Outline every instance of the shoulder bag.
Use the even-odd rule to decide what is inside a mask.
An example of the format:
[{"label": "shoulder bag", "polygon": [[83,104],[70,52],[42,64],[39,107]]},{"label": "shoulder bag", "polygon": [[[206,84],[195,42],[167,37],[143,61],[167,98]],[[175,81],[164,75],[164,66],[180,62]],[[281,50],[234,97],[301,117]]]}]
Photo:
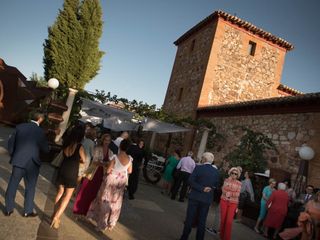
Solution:
[{"label": "shoulder bag", "polygon": [[63,150],[61,150],[57,156],[51,161],[51,165],[58,168],[60,167],[63,161],[64,156],[63,155]]}]

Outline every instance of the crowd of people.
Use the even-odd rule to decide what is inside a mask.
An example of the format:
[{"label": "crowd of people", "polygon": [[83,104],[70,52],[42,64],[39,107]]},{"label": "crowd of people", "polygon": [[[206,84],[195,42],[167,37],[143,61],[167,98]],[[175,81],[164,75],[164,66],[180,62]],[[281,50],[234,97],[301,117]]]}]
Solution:
[{"label": "crowd of people", "polygon": [[[144,157],[144,141],[134,136],[129,140],[129,132],[122,132],[120,136],[113,140],[110,133],[104,133],[99,137],[96,127],[89,123],[83,124],[79,122],[67,130],[63,136],[63,142],[61,151],[52,162],[57,169],[58,174],[56,179],[57,191],[54,201],[54,207],[51,219],[50,226],[55,229],[60,228],[61,217],[73,197],[73,212],[77,218],[87,219],[96,222],[97,231],[112,230],[116,224],[120,215],[124,193],[127,188],[129,195],[129,199],[134,199],[134,195],[137,190],[141,165]],[[39,155],[40,151],[49,153],[49,146],[44,131],[39,127],[46,117],[42,113],[37,113],[31,122],[18,125],[15,132],[10,137],[8,143],[8,151],[11,156],[12,172],[5,196],[6,205],[4,214],[9,217],[14,211],[14,204],[17,187],[23,177],[26,185],[24,217],[34,217],[38,215],[34,210],[34,203],[35,189],[41,163]]]},{"label": "crowd of people", "polygon": [[[58,171],[56,182],[57,186],[57,192],[50,224],[52,228],[57,229],[61,226],[60,220],[71,199],[74,198],[72,210],[76,217],[95,222],[97,231],[111,230],[115,227],[120,215],[125,190],[127,190],[129,200],[133,200],[138,187],[141,166],[145,156],[144,141],[134,135],[130,137],[128,132],[124,132],[113,141],[110,133],[99,134],[91,124],[77,124],[64,133],[62,149],[54,161]],[[203,153],[200,161],[196,162],[193,158],[193,152],[189,151],[183,158],[180,150],[176,150],[167,159],[163,176],[162,194],[169,195],[172,200],[179,196],[178,201],[183,202],[188,198],[188,203],[185,221],[180,240],[188,239],[193,227],[197,227],[196,240],[204,239],[205,232],[219,235],[221,240],[230,240],[234,220],[241,222],[243,211],[248,204],[255,202],[255,193],[251,179],[251,173],[240,166],[230,166],[226,172],[215,166],[214,155],[209,152]],[[260,203],[260,212],[253,230],[266,237],[286,239],[320,239],[320,191],[316,192],[313,186],[308,185],[304,193],[297,195],[290,185],[290,179],[277,183],[276,179],[270,178],[268,185],[263,188]],[[18,186],[23,177],[25,184],[25,192],[24,217],[34,217],[38,215],[34,210],[34,201],[35,189],[41,163],[39,155],[40,151],[49,152],[48,142],[43,131],[39,126],[44,120],[44,114],[37,113],[31,122],[18,125],[8,142],[8,151],[11,156],[12,172],[5,195],[5,215],[9,216],[13,213],[15,197]],[[215,218],[213,227],[205,227],[210,206],[214,207]]]},{"label": "crowd of people", "polygon": [[[254,205],[255,201],[255,193],[251,179],[251,173],[242,169],[241,166],[230,167],[227,173],[227,177],[223,181],[221,172],[217,171],[210,173],[198,173],[200,166],[210,163],[213,168],[218,169],[213,160],[208,160],[208,153],[204,153],[200,162],[196,163],[192,158],[192,152],[189,152],[186,157],[180,157],[180,150],[175,150],[172,155],[168,158],[163,177],[163,188],[162,193],[171,196],[171,199],[175,199],[180,190],[179,201],[182,202],[188,197],[188,207],[186,215],[185,225],[180,240],[188,239],[192,226],[197,226],[197,235],[196,239],[203,239],[205,229],[210,233],[219,236],[221,240],[231,240],[232,222],[241,222],[243,211],[247,205]],[[291,185],[289,179],[277,183],[276,179],[270,178],[268,185],[263,188],[260,203],[260,209],[258,218],[253,230],[267,238],[278,239],[320,239],[319,231],[320,223],[320,191],[317,192],[311,184],[307,186],[304,193],[297,195]],[[214,209],[214,226],[205,228],[206,217],[210,204]],[[207,195],[209,191],[214,198],[207,201]],[[208,182],[208,179],[217,181],[213,183]]]}]

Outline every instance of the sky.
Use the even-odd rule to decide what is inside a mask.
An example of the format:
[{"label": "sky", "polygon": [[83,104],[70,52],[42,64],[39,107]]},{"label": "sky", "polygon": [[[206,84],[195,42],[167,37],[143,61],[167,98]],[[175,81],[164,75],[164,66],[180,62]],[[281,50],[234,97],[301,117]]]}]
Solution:
[{"label": "sky", "polygon": [[[192,27],[216,10],[222,10],[251,23],[293,44],[295,48],[287,53],[284,66],[281,83],[305,93],[314,92],[320,92],[320,29],[320,21],[318,15],[320,0],[270,0],[266,1],[258,0],[116,0],[101,0],[104,24],[102,37],[100,41],[100,49],[106,53],[101,62],[101,68],[97,76],[86,85],[85,89],[90,91],[103,90],[127,99],[141,101],[161,107],[163,103],[174,61],[177,47],[172,43]],[[16,0],[0,0],[0,57],[9,65],[17,67],[29,79],[33,71],[43,77],[43,44],[48,35],[47,30],[54,22],[60,9],[62,9],[63,0],[30,0],[26,1]]]}]

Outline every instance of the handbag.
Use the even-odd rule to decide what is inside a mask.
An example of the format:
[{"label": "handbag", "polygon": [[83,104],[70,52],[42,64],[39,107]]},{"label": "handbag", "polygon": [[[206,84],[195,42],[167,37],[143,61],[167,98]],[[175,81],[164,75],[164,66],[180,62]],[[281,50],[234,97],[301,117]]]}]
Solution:
[{"label": "handbag", "polygon": [[63,155],[63,151],[61,150],[57,156],[51,161],[51,165],[58,168],[60,167],[63,161],[64,156]]},{"label": "handbag", "polygon": [[92,180],[99,166],[99,165],[92,163],[87,169],[84,173],[84,177],[85,177],[90,180]]}]

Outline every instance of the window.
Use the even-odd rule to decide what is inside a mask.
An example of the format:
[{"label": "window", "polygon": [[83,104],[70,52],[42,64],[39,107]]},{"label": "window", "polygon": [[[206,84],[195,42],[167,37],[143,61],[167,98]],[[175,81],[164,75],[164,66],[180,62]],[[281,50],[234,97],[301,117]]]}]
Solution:
[{"label": "window", "polygon": [[251,54],[249,55],[254,56],[255,54],[256,47],[256,43],[252,41],[249,41],[248,50],[248,54]]},{"label": "window", "polygon": [[191,44],[190,51],[191,53],[194,49],[195,45],[195,39],[193,39]]},{"label": "window", "polygon": [[180,88],[178,97],[178,101],[181,101],[183,94],[183,88]]}]

